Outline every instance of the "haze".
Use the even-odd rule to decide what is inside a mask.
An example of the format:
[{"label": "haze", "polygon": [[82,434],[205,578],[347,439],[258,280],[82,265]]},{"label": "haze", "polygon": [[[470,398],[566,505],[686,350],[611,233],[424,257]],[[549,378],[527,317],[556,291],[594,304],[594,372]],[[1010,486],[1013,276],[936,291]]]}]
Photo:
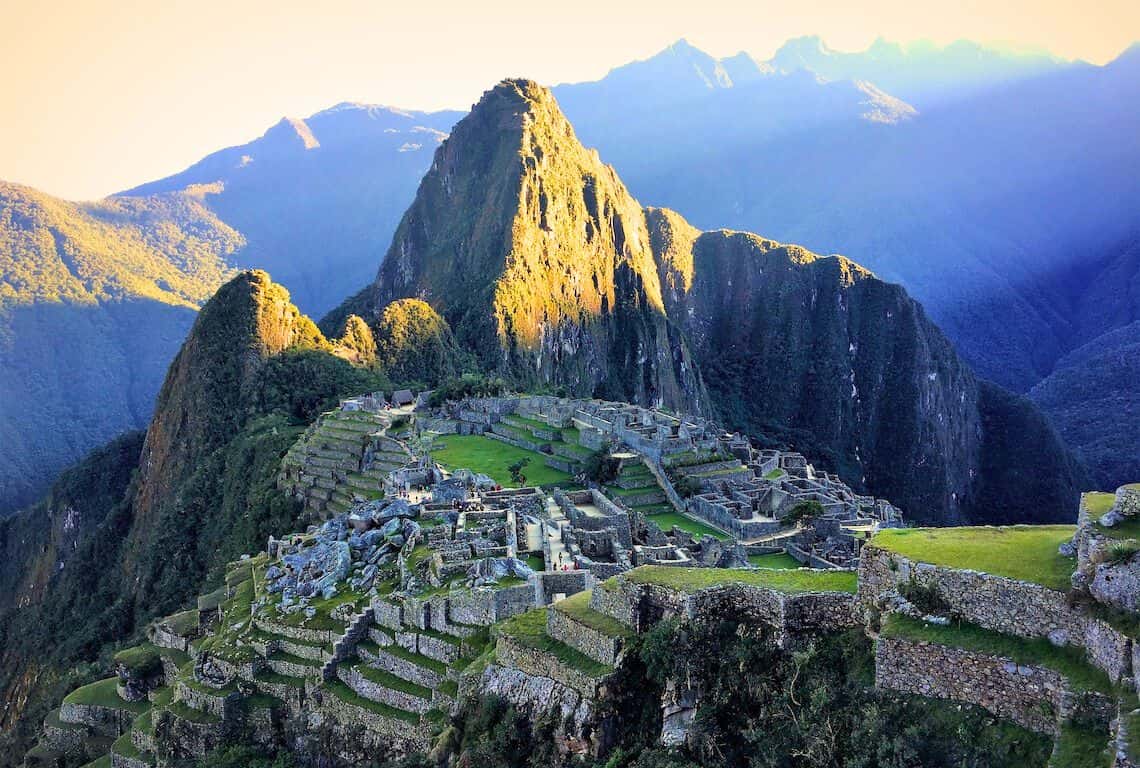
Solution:
[{"label": "haze", "polygon": [[833,49],[864,49],[877,35],[903,42],[926,38],[942,44],[961,38],[1046,48],[1058,55],[1103,64],[1140,36],[1140,4],[1127,0],[1079,4],[1017,0],[995,8],[991,2],[928,3],[905,0],[870,0],[855,6],[842,0],[810,3],[810,8],[787,2],[620,3],[585,0],[570,5],[523,2],[400,4],[355,1],[324,4],[281,2],[120,2],[6,3],[0,10],[0,95],[5,110],[0,126],[0,178],[31,185],[72,200],[99,197],[179,170],[215,149],[250,140],[283,115],[304,116],[343,100],[383,103],[419,109],[466,108],[486,89],[505,76],[527,76],[549,84],[600,78],[613,66],[650,55],[681,36],[717,56],[744,50],[765,59],[788,37],[818,33]]}]

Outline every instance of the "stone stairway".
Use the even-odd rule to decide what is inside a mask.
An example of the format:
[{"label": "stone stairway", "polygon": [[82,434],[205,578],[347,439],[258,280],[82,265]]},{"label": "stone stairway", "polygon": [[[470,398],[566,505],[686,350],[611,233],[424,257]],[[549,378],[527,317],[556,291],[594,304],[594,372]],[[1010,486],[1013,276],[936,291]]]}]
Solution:
[{"label": "stone stairway", "polygon": [[325,661],[321,669],[321,677],[324,682],[329,682],[337,678],[337,667],[340,663],[356,655],[356,645],[367,636],[369,628],[372,624],[374,615],[370,607],[351,617],[345,634],[334,643],[332,656]]}]

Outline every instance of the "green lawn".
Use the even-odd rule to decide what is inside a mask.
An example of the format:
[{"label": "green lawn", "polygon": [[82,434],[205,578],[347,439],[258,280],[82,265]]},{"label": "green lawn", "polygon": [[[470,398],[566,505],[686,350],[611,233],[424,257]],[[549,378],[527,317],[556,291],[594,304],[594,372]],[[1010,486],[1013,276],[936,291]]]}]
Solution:
[{"label": "green lawn", "polygon": [[1076,561],[1059,555],[1058,546],[1072,537],[1076,527],[1067,525],[1019,525],[1006,527],[972,527],[889,529],[881,531],[872,538],[871,544],[913,560],[950,567],[976,570],[1010,578],[1033,582],[1060,591],[1068,591]]},{"label": "green lawn", "polygon": [[802,567],[801,563],[785,552],[778,552],[778,553],[755,555],[749,555],[748,560],[750,564],[758,568],[779,569],[797,569]]},{"label": "green lawn", "polygon": [[664,531],[668,532],[674,525],[684,531],[696,536],[707,536],[726,541],[732,537],[726,533],[680,513],[674,511],[648,515],[647,519],[652,520]]},{"label": "green lawn", "polygon": [[853,571],[799,569],[795,570],[695,568],[647,565],[636,568],[619,578],[626,578],[636,583],[654,584],[686,591],[693,591],[708,587],[737,583],[771,589],[789,594],[799,594],[813,592],[840,592],[855,593],[857,588],[857,577]]},{"label": "green lawn", "polygon": [[586,656],[577,650],[549,636],[546,631],[548,609],[543,607],[510,618],[495,626],[495,631],[508,636],[525,646],[551,655],[567,666],[593,677],[603,676],[613,672],[613,668]]},{"label": "green lawn", "polygon": [[610,637],[626,638],[633,634],[631,629],[617,620],[607,615],[595,611],[589,607],[591,591],[584,591],[575,594],[554,604],[552,609],[564,614],[589,627]]},{"label": "green lawn", "polygon": [[117,665],[121,664],[134,673],[140,675],[145,675],[155,671],[161,667],[161,657],[156,647],[148,642],[140,645],[122,650],[115,654],[114,661]]},{"label": "green lawn", "polygon": [[1083,651],[1071,646],[1055,647],[1045,638],[1025,639],[986,630],[971,624],[963,623],[940,626],[896,614],[886,617],[882,629],[882,636],[928,642],[1011,659],[1018,664],[1040,666],[1055,670],[1066,677],[1075,688],[1112,694],[1114,688],[1105,673],[1089,663]]},{"label": "green lawn", "polygon": [[569,474],[545,465],[545,455],[513,446],[506,443],[479,435],[450,435],[436,439],[436,446],[431,449],[431,457],[447,468],[454,470],[465,468],[487,475],[506,488],[518,486],[511,478],[507,467],[526,457],[531,462],[521,470],[528,485],[572,487],[573,483]]},{"label": "green lawn", "polygon": [[545,570],[545,564],[543,555],[538,553],[530,553],[532,554],[527,554],[522,558],[527,565],[533,570],[537,572],[541,572]]},{"label": "green lawn", "polygon": [[1091,492],[1084,494],[1083,500],[1085,508],[1094,519],[1098,519],[1102,515],[1108,512],[1115,503],[1115,494],[1102,492]]},{"label": "green lawn", "polygon": [[145,711],[151,707],[150,701],[128,702],[119,697],[116,689],[117,677],[112,677],[79,688],[73,691],[64,698],[65,703],[81,704],[128,711],[137,714]]}]

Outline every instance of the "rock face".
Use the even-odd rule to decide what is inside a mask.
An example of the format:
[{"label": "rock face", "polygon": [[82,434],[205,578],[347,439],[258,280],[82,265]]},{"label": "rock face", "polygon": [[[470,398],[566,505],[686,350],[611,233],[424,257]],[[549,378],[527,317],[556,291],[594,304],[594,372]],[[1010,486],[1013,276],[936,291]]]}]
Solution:
[{"label": "rock face", "polygon": [[841,257],[824,257],[754,235],[727,231],[701,232],[667,209],[642,209],[597,154],[581,146],[548,90],[528,81],[505,81],[487,93],[444,142],[399,228],[374,284],[348,302],[333,318],[355,311],[377,327],[391,302],[416,296],[439,313],[483,366],[525,387],[542,384],[574,393],[719,415],[728,424],[817,456],[854,486],[891,498],[916,521],[945,523],[970,519],[1000,522],[1067,518],[1081,477],[1060,441],[1032,405],[978,380],[907,292]]}]

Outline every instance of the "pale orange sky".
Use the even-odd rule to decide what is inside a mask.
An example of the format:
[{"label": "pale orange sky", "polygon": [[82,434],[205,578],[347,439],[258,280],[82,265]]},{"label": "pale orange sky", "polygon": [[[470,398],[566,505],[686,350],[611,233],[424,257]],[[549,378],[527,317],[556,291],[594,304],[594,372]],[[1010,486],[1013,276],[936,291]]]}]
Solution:
[{"label": "pale orange sky", "polygon": [[342,100],[363,101],[421,109],[466,108],[486,89],[505,76],[526,76],[547,84],[600,78],[613,66],[651,55],[680,37],[717,56],[743,51],[767,59],[787,37],[817,33],[836,50],[862,50],[879,34],[902,43],[925,37],[944,44],[961,37],[1043,47],[1061,56],[1104,63],[1140,37],[1140,1],[1096,0],[1085,2],[865,0],[726,2],[703,0],[680,3],[611,0],[440,2],[241,0],[0,0],[0,179],[25,183],[71,199],[93,198],[175,172],[212,151],[255,138],[283,115],[305,116]]}]

